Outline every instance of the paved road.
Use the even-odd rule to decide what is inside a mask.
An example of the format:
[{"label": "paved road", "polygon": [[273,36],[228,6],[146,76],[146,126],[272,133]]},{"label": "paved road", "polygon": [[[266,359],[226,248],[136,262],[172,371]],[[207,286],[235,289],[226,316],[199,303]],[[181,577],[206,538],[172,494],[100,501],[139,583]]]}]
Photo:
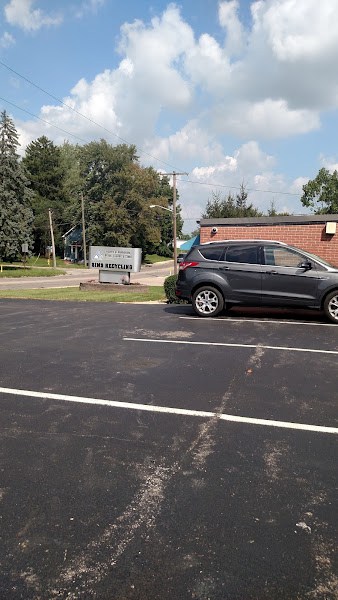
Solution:
[{"label": "paved road", "polygon": [[223,319],[205,320],[194,317],[190,306],[131,305],[0,300],[1,505],[0,597],[9,600],[96,599],[107,600],[336,600],[338,595],[335,544],[337,538],[336,473],[337,444],[336,381],[338,354],[338,327],[326,323],[319,314],[285,313],[279,320],[274,312],[259,312],[253,320],[247,318],[250,312],[237,312]]},{"label": "paved road", "polygon": [[[11,278],[0,278],[0,289],[8,290],[21,289],[34,289],[64,287],[78,287],[81,282],[98,281],[98,269],[67,269],[65,275],[49,277],[30,277],[17,279]],[[147,285],[163,285],[164,280],[168,275],[173,274],[174,265],[173,261],[167,261],[162,263],[157,263],[153,265],[143,265],[140,273],[135,273],[131,274],[131,282],[140,282]]]}]

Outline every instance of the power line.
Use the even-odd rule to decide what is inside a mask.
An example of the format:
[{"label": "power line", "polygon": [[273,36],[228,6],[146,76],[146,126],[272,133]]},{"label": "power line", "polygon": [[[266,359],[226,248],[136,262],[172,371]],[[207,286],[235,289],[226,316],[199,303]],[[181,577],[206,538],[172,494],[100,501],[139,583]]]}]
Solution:
[{"label": "power line", "polygon": [[0,96],[0,100],[12,106],[41,121],[46,124],[55,128],[62,132],[75,138],[85,143],[87,143],[87,141],[72,133],[59,127],[59,126],[55,125],[27,110],[6,99]]},{"label": "power line", "polygon": [[[228,189],[241,189],[241,186],[231,186],[223,184],[218,184],[214,183],[206,182],[195,181],[187,179],[183,180],[182,178],[177,181],[199,185],[203,185],[212,187],[216,187]],[[285,192],[273,190],[264,190],[252,188],[244,188],[249,192],[271,193],[298,197],[302,194],[298,193]]]},{"label": "power line", "polygon": [[[0,100],[33,117],[48,125],[57,129],[62,132],[75,138],[84,143],[88,143],[88,141],[50,122],[44,119],[8,100],[0,96]],[[176,179],[181,182],[212,187],[215,187],[227,189],[234,189],[238,190],[241,189],[241,186],[231,186],[223,184],[218,184],[209,182],[205,182],[195,181],[187,179]],[[253,188],[247,188],[248,192],[270,193],[297,197],[301,194],[272,190],[264,190]]]},{"label": "power line", "polygon": [[[18,72],[2,61],[0,59],[0,65],[1,65],[34,87],[67,108],[96,126],[101,128],[105,131],[111,135],[115,136],[116,138],[129,145],[131,145],[131,143],[114,132],[111,131],[107,128],[71,106],[60,99],[56,96],[50,93],[32,81],[28,78]],[[141,148],[139,148],[140,153],[145,155],[167,166],[171,167],[175,169],[173,165],[154,156],[147,152]]]},{"label": "power line", "polygon": [[[131,143],[125,139],[71,106],[56,96],[52,94],[2,61],[0,59],[0,64],[8,70],[16,75],[28,83],[54,100],[101,129],[125,143],[131,146]],[[77,135],[65,130],[19,106],[12,102],[0,97],[1,100],[48,125],[57,129],[62,132],[75,138],[84,143],[88,142]],[[230,186],[223,184],[217,184],[215,183],[177,179],[180,181],[197,185],[201,185],[226,189],[241,189],[241,186]],[[270,193],[296,197],[300,197],[301,193],[295,193],[272,190],[264,190],[253,188],[247,188],[247,192]],[[173,167],[173,165],[147,152],[141,148],[137,148],[139,152],[167,166]]]}]

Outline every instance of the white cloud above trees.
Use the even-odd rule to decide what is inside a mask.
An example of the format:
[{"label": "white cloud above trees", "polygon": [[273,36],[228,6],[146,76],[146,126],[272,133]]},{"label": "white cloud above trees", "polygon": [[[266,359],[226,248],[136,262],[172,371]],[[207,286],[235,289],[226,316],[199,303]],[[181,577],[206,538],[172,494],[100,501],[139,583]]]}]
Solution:
[{"label": "white cloud above trees", "polygon": [[[285,181],[281,175],[274,172],[273,158],[263,153],[261,147],[265,140],[283,139],[306,134],[320,129],[324,111],[338,109],[338,79],[336,75],[336,57],[338,53],[338,2],[334,0],[260,0],[251,2],[251,22],[242,23],[240,16],[240,0],[222,0],[214,12],[219,21],[220,35],[216,37],[207,31],[197,36],[192,26],[184,19],[178,6],[171,4],[160,14],[147,23],[139,20],[122,24],[118,49],[120,61],[118,65],[97,75],[90,81],[83,79],[77,82],[64,102],[125,139],[129,140],[153,155],[173,164],[189,164],[196,177],[216,178],[225,184],[247,178],[252,187],[258,181],[282,191],[298,189],[296,183]],[[48,106],[42,107],[41,116],[83,138],[106,137],[113,143],[118,140],[64,106]],[[4,9],[8,22],[32,31],[44,25],[57,24],[57,17],[43,14],[32,0],[11,0]],[[36,123],[20,123],[20,129],[27,139],[44,126]],[[237,148],[230,153],[225,150],[227,138],[238,139]],[[45,134],[59,141],[66,137],[49,129]],[[86,7],[99,7],[103,0],[91,1]]]},{"label": "white cloud above trees", "polygon": [[55,25],[59,25],[62,21],[62,17],[59,15],[48,15],[38,8],[33,8],[36,4],[36,0],[10,0],[10,2],[5,5],[4,10],[5,17],[8,23],[13,26],[16,26],[26,31],[32,32],[38,30],[42,27]]}]

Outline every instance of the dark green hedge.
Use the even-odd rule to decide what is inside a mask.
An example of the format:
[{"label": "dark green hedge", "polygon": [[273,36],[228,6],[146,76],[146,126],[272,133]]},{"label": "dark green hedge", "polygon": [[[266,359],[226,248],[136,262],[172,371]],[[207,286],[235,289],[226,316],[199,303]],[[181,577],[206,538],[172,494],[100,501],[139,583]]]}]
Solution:
[{"label": "dark green hedge", "polygon": [[175,283],[176,285],[177,276],[175,275],[170,275],[165,279],[164,284],[164,289],[167,300],[169,304],[186,304],[187,302],[188,301],[178,298],[175,294]]},{"label": "dark green hedge", "polygon": [[164,284],[164,289],[168,303],[178,303],[179,301],[175,294],[175,286],[177,278],[177,276],[175,275],[170,275],[165,279]]}]

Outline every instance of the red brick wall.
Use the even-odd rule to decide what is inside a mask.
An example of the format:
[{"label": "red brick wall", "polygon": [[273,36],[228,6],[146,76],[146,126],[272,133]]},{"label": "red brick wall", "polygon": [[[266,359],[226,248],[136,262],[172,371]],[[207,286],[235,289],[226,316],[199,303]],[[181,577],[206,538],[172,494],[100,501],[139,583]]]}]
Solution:
[{"label": "red brick wall", "polygon": [[319,224],[300,224],[249,226],[217,226],[218,230],[216,234],[211,233],[212,227],[201,227],[201,243],[229,239],[260,239],[281,241],[307,251],[314,253],[338,267],[338,225],[337,228],[337,233],[333,235],[329,235],[325,233],[325,223]]}]

